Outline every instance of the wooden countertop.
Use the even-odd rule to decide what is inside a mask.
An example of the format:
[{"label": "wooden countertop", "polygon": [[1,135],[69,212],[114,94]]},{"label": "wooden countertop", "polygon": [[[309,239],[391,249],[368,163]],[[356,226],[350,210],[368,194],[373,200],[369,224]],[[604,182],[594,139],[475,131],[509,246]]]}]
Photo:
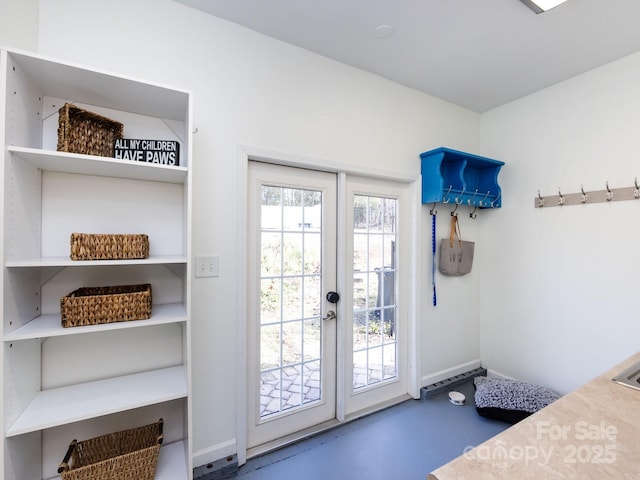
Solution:
[{"label": "wooden countertop", "polygon": [[640,391],[617,384],[610,379],[640,359],[638,353],[543,409],[434,471],[428,476],[428,480],[489,479],[561,479],[600,480],[608,479],[625,480],[640,480]]}]

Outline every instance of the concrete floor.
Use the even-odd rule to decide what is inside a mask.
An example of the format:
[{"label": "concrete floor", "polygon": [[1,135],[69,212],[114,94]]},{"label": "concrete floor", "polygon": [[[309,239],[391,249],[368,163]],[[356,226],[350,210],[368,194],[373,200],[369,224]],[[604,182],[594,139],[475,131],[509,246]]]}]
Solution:
[{"label": "concrete floor", "polygon": [[304,479],[313,480],[425,480],[428,473],[463,453],[466,447],[477,445],[507,428],[508,424],[480,417],[475,410],[472,381],[454,388],[466,395],[466,403],[462,406],[453,405],[448,400],[448,392],[423,400],[410,400],[391,408],[349,423],[293,445],[250,460],[240,468],[237,477],[246,480]]}]

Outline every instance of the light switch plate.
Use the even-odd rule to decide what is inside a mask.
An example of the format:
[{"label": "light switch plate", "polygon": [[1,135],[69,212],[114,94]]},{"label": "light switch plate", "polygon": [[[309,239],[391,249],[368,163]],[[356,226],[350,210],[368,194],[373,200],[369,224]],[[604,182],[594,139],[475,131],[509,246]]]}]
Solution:
[{"label": "light switch plate", "polygon": [[219,256],[196,256],[194,268],[195,268],[195,277],[219,277]]}]

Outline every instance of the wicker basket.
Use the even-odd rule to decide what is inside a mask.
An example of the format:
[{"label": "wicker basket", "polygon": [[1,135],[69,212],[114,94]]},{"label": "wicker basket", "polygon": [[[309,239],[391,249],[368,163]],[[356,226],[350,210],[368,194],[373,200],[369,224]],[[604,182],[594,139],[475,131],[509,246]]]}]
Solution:
[{"label": "wicker basket", "polygon": [[128,259],[142,259],[149,257],[149,242],[148,235],[144,234],[100,234],[72,233],[70,239],[70,256],[71,260],[105,260]]},{"label": "wicker basket", "polygon": [[60,302],[61,312],[61,321],[63,328],[129,321],[147,319],[151,317],[152,301],[152,292],[150,284],[135,285],[98,287],[86,287],[80,288],[61,298]]},{"label": "wicker basket", "polygon": [[57,151],[110,157],[114,157],[114,140],[123,137],[124,124],[88,111],[71,104],[66,103],[63,107],[59,109],[58,136]]},{"label": "wicker basket", "polygon": [[140,427],[109,434],[83,441],[73,440],[63,460],[60,464],[58,470],[62,480],[120,480],[124,479],[147,480],[154,480],[160,446],[163,441],[163,418],[158,422]]}]

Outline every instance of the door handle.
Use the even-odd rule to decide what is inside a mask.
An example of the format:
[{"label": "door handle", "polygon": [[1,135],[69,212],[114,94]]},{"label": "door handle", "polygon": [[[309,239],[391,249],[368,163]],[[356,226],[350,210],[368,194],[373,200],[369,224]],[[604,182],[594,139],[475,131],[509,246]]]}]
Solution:
[{"label": "door handle", "polygon": [[336,320],[337,316],[335,311],[334,310],[330,310],[327,312],[327,316],[322,319],[323,321]]}]

